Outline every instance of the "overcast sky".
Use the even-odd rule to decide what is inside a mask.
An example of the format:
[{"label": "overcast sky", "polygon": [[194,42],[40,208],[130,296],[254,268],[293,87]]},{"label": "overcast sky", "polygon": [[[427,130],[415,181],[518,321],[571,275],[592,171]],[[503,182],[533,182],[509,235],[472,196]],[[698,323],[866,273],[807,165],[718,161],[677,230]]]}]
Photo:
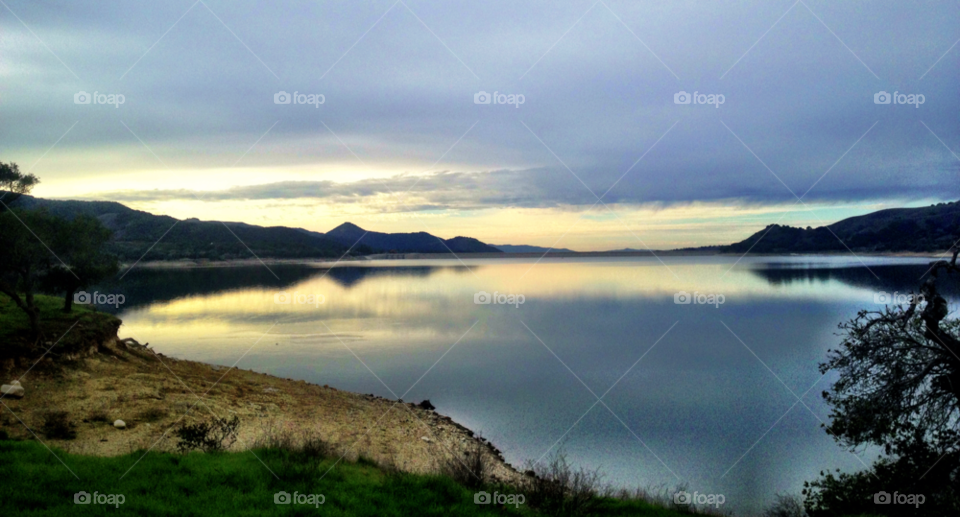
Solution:
[{"label": "overcast sky", "polygon": [[[783,1],[727,2],[641,2],[618,0],[554,2],[426,2],[417,0],[357,2],[180,1],[138,2],[2,0],[0,11],[0,161],[13,161],[41,178],[38,196],[114,200],[157,213],[325,231],[347,220],[377,231],[429,231],[444,237],[467,234],[492,243],[553,245],[580,250],[704,245],[741,239],[773,222],[815,226],[881,208],[960,199],[960,95],[960,3]],[[301,94],[284,105],[282,92]],[[879,92],[898,93],[885,105]],[[698,93],[687,105],[681,92]]]}]

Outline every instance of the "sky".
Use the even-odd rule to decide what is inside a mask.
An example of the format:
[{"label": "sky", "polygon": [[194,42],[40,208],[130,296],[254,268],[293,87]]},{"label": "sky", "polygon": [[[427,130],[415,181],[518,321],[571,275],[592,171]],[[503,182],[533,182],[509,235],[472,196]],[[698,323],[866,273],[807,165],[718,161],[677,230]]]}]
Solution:
[{"label": "sky", "polygon": [[52,198],[113,200],[157,214],[326,231],[347,220],[375,232],[429,232],[445,238],[466,234],[492,244],[527,244],[589,250],[688,247],[738,241],[772,223],[815,227],[887,207],[918,206],[960,198],[960,126],[956,123],[960,101],[960,2],[847,1],[643,2],[616,0],[501,2],[428,2],[415,0],[298,2],[194,0],[147,2],[1,0],[0,19],[0,158],[42,178],[33,195]]}]

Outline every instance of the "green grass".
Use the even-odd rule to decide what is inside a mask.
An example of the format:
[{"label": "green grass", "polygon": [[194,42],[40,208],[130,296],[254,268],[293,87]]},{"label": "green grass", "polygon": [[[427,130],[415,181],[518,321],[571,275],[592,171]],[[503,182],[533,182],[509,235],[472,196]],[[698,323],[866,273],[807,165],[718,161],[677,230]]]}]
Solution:
[{"label": "green grass", "polygon": [[[120,320],[110,314],[96,311],[93,306],[74,304],[70,313],[64,313],[62,309],[64,301],[62,297],[38,294],[34,298],[36,306],[40,309],[40,327],[43,334],[43,341],[55,342],[65,336],[57,351],[68,351],[79,345],[102,341],[115,333],[115,329],[119,326]],[[0,350],[0,356],[8,355],[15,350],[23,350],[33,344],[28,316],[6,295],[0,293],[0,341],[8,345],[7,350]]]},{"label": "green grass", "polygon": [[[64,323],[70,324],[81,314],[95,312],[88,306],[75,304],[71,313],[63,313],[62,308],[65,300],[61,297],[38,294],[34,296],[35,302],[39,309],[41,322]],[[18,331],[29,330],[29,320],[25,312],[18,308],[9,296],[0,293],[0,337],[5,337]]]},{"label": "green grass", "polygon": [[[538,515],[524,505],[518,509],[474,504],[474,492],[442,476],[389,473],[368,462],[340,462],[324,476],[335,459],[311,460],[283,450],[265,449],[249,452],[211,454],[193,453],[185,455],[151,452],[142,457],[142,451],[114,458],[76,455],[54,450],[64,465],[41,444],[30,441],[0,440],[0,465],[4,465],[4,482],[0,484],[0,515],[40,516],[124,514],[141,516],[300,515],[364,516],[429,516]],[[630,515],[676,517],[682,514],[637,501],[618,501],[606,499],[601,501],[602,515]],[[326,502],[318,508],[301,504],[279,505],[274,503],[274,494],[280,491],[304,494],[323,494]],[[103,494],[123,494],[125,500],[119,507],[96,504],[74,504],[74,494],[81,491]]]}]

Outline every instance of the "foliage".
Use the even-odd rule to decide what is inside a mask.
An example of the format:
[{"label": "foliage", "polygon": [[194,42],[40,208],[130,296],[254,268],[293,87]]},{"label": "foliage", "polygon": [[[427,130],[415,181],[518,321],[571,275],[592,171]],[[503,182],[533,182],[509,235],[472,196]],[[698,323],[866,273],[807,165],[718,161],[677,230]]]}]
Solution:
[{"label": "foliage", "polygon": [[17,164],[13,162],[7,164],[0,162],[0,191],[5,191],[0,194],[0,212],[4,211],[12,204],[24,194],[30,192],[35,185],[39,183],[39,179],[35,175],[21,173]]},{"label": "foliage", "polygon": [[18,209],[11,209],[0,213],[0,249],[5,250],[0,256],[0,291],[12,299],[17,306],[27,314],[34,337],[39,338],[41,331],[39,323],[39,310],[34,302],[34,294],[42,277],[49,272],[56,258],[48,248],[46,241],[52,241],[51,237],[55,232],[59,220],[44,211],[26,211]]},{"label": "foliage", "polygon": [[548,515],[586,515],[592,512],[599,501],[600,479],[600,472],[573,468],[567,461],[564,452],[556,452],[550,458],[548,462],[529,465],[535,476],[529,477],[525,489],[528,501],[531,506]]},{"label": "foliage", "polygon": [[[915,512],[932,515],[960,512],[960,349],[960,321],[947,319],[949,312],[946,300],[938,293],[937,282],[941,271],[960,272],[956,262],[960,250],[954,249],[952,260],[933,263],[928,277],[909,306],[888,307],[878,312],[861,311],[854,319],[840,325],[843,337],[839,348],[828,353],[827,361],[820,366],[821,372],[838,371],[839,379],[823,397],[832,406],[831,421],[825,430],[842,444],[851,448],[867,445],[881,446],[886,456],[873,465],[869,471],[852,474],[824,474],[817,480],[807,483],[805,507],[812,516],[865,512],[893,515]],[[872,496],[881,491],[924,495],[926,501],[921,509],[898,505],[874,505]]]},{"label": "foliage", "polygon": [[201,450],[205,452],[213,452],[226,450],[234,443],[237,437],[236,433],[240,423],[239,418],[235,416],[230,419],[215,417],[209,421],[195,424],[184,424],[174,432],[179,437],[178,449],[182,452],[193,450]]},{"label": "foliage", "polygon": [[51,245],[62,263],[58,261],[51,266],[42,279],[42,285],[51,290],[65,292],[63,311],[68,312],[72,310],[73,297],[76,292],[117,273],[120,269],[117,257],[104,251],[112,232],[102,225],[99,220],[87,215],[80,215],[69,220],[60,220],[54,227],[53,241]]},{"label": "foliage", "polygon": [[488,458],[484,453],[484,445],[478,440],[473,440],[473,446],[465,449],[459,454],[454,454],[446,458],[441,466],[441,471],[444,475],[448,476],[460,484],[469,488],[480,488],[486,484],[490,476],[491,466]]}]

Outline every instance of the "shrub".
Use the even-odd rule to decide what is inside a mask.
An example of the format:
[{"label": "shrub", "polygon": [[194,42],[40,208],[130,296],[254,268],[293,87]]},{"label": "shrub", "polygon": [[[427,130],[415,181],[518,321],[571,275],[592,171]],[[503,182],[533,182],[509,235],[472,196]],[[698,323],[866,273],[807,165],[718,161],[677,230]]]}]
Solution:
[{"label": "shrub", "polygon": [[41,429],[48,438],[54,439],[71,440],[76,438],[76,425],[70,420],[68,411],[49,411],[43,414],[43,421]]},{"label": "shrub", "polygon": [[793,495],[776,494],[776,501],[764,511],[764,517],[805,517],[807,514],[803,506],[801,497]]},{"label": "shrub", "polygon": [[445,460],[441,466],[442,473],[467,488],[476,489],[483,487],[486,483],[491,469],[488,458],[484,454],[484,445],[478,440],[474,440],[473,446],[468,448],[460,453],[452,455]]},{"label": "shrub", "polygon": [[543,512],[554,515],[586,515],[592,510],[598,501],[601,476],[597,470],[575,469],[567,462],[564,452],[557,452],[550,458],[549,462],[530,465],[529,469],[534,471],[534,476],[527,478],[525,489],[529,504]]},{"label": "shrub", "polygon": [[235,416],[231,419],[214,417],[211,421],[194,424],[185,424],[178,428],[175,432],[179,439],[178,448],[181,452],[185,452],[196,449],[208,452],[223,451],[230,447],[235,441],[237,437],[236,433],[240,423],[239,417]]}]

